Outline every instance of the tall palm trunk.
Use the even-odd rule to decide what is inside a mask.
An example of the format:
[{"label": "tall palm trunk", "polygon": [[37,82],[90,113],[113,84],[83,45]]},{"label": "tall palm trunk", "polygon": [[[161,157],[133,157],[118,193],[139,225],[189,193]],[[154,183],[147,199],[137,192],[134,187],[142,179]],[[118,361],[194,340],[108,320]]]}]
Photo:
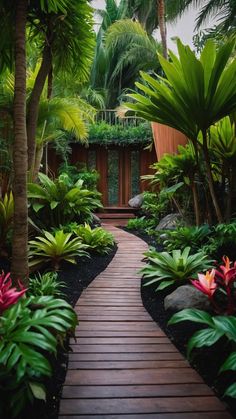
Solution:
[{"label": "tall palm trunk", "polygon": [[35,151],[36,145],[35,141],[36,133],[38,118],[39,107],[40,97],[42,93],[46,80],[51,69],[52,65],[51,47],[46,44],[44,48],[42,62],[38,73],[36,78],[29,102],[27,120],[27,126],[28,148],[28,170],[33,170],[33,166],[35,158]]},{"label": "tall palm trunk", "polygon": [[166,59],[168,58],[167,43],[167,33],[166,29],[165,12],[165,0],[157,0],[157,5],[158,21],[160,32],[162,44],[163,51],[163,55]]},{"label": "tall palm trunk", "polygon": [[26,52],[25,47],[26,39],[26,24],[28,0],[17,0],[16,5],[15,38],[15,77],[14,100],[13,110],[14,116],[14,132],[13,155],[13,162],[14,176],[13,183],[14,205],[14,224],[12,250],[12,262],[11,271],[14,279],[20,278],[23,281],[27,282],[28,272],[28,253],[27,249],[28,243],[28,217],[27,194],[27,143],[26,120]]}]

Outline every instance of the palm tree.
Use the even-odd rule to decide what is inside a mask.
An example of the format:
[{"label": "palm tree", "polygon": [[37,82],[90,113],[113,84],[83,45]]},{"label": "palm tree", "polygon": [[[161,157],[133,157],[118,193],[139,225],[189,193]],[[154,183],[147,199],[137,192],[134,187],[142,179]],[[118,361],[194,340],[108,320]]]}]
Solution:
[{"label": "palm tree", "polygon": [[27,170],[27,143],[26,120],[26,51],[25,47],[26,43],[26,27],[28,0],[18,0],[15,9],[16,14],[15,21],[15,77],[14,100],[13,110],[14,120],[14,133],[13,156],[14,178],[13,183],[14,205],[14,229],[12,247],[13,254],[11,271],[14,278],[20,277],[23,282],[28,277],[28,219],[27,196],[26,182]]},{"label": "palm tree", "polygon": [[28,169],[31,170],[35,157],[35,142],[39,104],[41,94],[47,78],[49,82],[49,96],[51,95],[52,87],[52,72],[58,72],[71,73],[82,81],[88,78],[90,65],[92,61],[93,53],[95,44],[94,44],[92,8],[88,5],[87,0],[68,0],[68,11],[62,10],[62,14],[58,14],[56,10],[53,14],[50,5],[41,11],[38,7],[33,7],[30,13],[30,21],[32,28],[33,36],[42,38],[43,49],[41,65],[38,72],[28,105],[27,126],[28,150]]},{"label": "palm tree", "polygon": [[127,105],[128,109],[134,110],[138,116],[170,126],[182,132],[196,144],[198,144],[198,135],[201,130],[203,139],[202,148],[204,155],[209,189],[218,221],[222,222],[223,218],[215,191],[210,161],[208,145],[208,131],[210,126],[236,109],[236,87],[235,83],[236,65],[236,59],[228,64],[235,42],[228,42],[216,51],[216,46],[212,41],[207,41],[199,60],[190,49],[178,41],[179,58],[170,52],[171,63],[159,55],[159,60],[165,73],[167,80],[157,76],[157,79],[142,72],[143,83],[135,83],[144,94],[135,94],[129,95],[136,101]]},{"label": "palm tree", "polygon": [[[40,17],[46,13],[54,16],[54,19],[59,21],[59,25],[63,26],[63,20],[66,20],[64,27],[64,31],[60,32],[60,37],[56,39],[53,45],[58,50],[65,51],[65,55],[58,54],[54,67],[65,67],[65,62],[69,62],[67,53],[71,53],[74,58],[76,52],[82,56],[88,45],[84,45],[79,36],[87,31],[91,28],[91,19],[86,14],[86,10],[87,0],[81,0],[79,6],[77,0],[44,0],[36,1],[20,0],[16,2],[12,0],[0,0],[1,21],[0,34],[1,41],[0,46],[0,52],[4,52],[0,57],[5,59],[5,63],[1,63],[1,68],[12,65],[12,52],[15,48],[15,79],[14,102],[14,129],[13,162],[14,175],[13,190],[15,203],[14,218],[12,262],[12,273],[15,278],[21,277],[23,281],[28,276],[28,258],[27,247],[28,237],[27,230],[28,226],[27,211],[27,198],[26,191],[27,169],[26,161],[27,156],[26,107],[26,31],[27,21],[32,22],[37,32],[41,29],[40,23]],[[73,41],[74,30],[74,26],[64,18],[68,16],[78,21],[78,15],[82,26],[83,14],[86,24],[82,27],[76,26],[77,30],[76,45]],[[84,72],[86,72],[87,56],[82,59]],[[35,105],[35,113],[32,117],[31,122],[37,121],[37,108]],[[48,33],[42,26],[41,39],[44,34],[44,40]],[[73,50],[74,46],[78,47],[74,54]],[[35,13],[36,18],[32,17],[31,13]],[[40,84],[41,90],[43,83],[41,79]],[[67,45],[67,48],[62,48],[62,45]],[[51,65],[48,65],[49,71],[51,70]],[[15,31],[10,30],[9,28],[15,28]],[[39,96],[37,92],[37,100],[39,100]],[[90,55],[92,55],[91,47],[90,49]],[[31,139],[34,137],[31,132]],[[46,43],[50,40],[46,38]],[[46,70],[43,75],[45,76]]]},{"label": "palm tree", "polygon": [[180,0],[176,1],[166,0],[168,6],[167,15],[170,20],[176,19],[176,17],[180,16],[190,7],[201,8],[196,21],[196,29],[198,29],[211,17],[216,17],[219,22],[219,26],[223,32],[226,32],[232,28],[235,28],[236,24],[236,0]]}]

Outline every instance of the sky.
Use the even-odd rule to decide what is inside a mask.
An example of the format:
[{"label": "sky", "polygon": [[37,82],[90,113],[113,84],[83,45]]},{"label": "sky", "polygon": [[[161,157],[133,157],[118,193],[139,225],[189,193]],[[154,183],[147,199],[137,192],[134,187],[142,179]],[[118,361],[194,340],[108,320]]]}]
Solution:
[{"label": "sky", "polygon": [[[168,48],[176,51],[175,43],[170,38],[178,36],[182,41],[184,43],[192,46],[192,39],[194,31],[196,15],[197,16],[199,12],[195,9],[190,9],[179,19],[178,19],[176,23],[167,25]],[[92,4],[94,8],[104,8],[105,0],[93,0]],[[156,37],[160,40],[158,31]],[[208,26],[212,26],[212,19]]]}]

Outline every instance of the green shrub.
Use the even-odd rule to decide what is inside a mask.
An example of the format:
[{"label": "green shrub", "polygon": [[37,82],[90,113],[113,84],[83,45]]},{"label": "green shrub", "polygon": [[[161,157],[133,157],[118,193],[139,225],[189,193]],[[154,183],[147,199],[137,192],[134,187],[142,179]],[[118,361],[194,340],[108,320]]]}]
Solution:
[{"label": "green shrub", "polygon": [[62,175],[54,181],[44,174],[40,173],[39,176],[40,184],[30,183],[28,185],[28,195],[33,213],[34,217],[40,225],[51,227],[53,226],[57,227],[61,224],[68,223],[74,221],[84,222],[92,219],[92,213],[95,209],[103,207],[100,201],[100,194],[97,192],[84,189],[82,180],[78,180],[75,184],[71,185],[69,180],[66,175]]},{"label": "green shrub", "polygon": [[71,263],[76,263],[76,257],[81,256],[88,256],[88,253],[84,250],[88,248],[84,243],[83,245],[78,237],[71,239],[72,233],[65,233],[59,229],[54,235],[44,230],[44,236],[39,236],[29,242],[30,248],[29,255],[30,259],[29,266],[32,267],[40,264],[45,263],[50,261],[54,269],[57,270],[59,269],[60,263],[63,260],[67,261]]},{"label": "green shrub", "polygon": [[125,126],[118,124],[112,125],[103,121],[96,124],[91,124],[89,128],[89,143],[104,144],[123,144],[144,143],[148,143],[152,141],[152,132],[151,128],[150,123],[146,122],[141,123],[136,126]]},{"label": "green shrub", "polygon": [[[194,348],[211,347],[218,341],[224,337],[227,339],[228,346],[233,343],[235,349],[236,339],[236,320],[235,316],[212,316],[208,313],[197,309],[185,309],[172,316],[168,324],[171,325],[184,321],[190,321],[203,324],[205,328],[199,331],[195,332],[188,342],[187,352],[189,356]],[[219,371],[221,373],[229,370],[236,371],[236,352],[234,349],[224,362]],[[226,390],[224,396],[236,398],[236,382],[233,382]]]},{"label": "green shrub", "polygon": [[40,273],[34,277],[30,278],[28,291],[30,295],[37,296],[46,296],[63,297],[64,293],[60,290],[67,285],[63,282],[58,280],[58,274],[55,272],[48,272],[41,275]]},{"label": "green shrub", "polygon": [[38,297],[21,298],[17,304],[13,305],[2,314],[0,318],[0,381],[1,385],[0,400],[0,416],[3,418],[16,417],[28,402],[33,402],[34,398],[46,400],[45,390],[43,384],[45,377],[50,377],[52,373],[52,369],[47,355],[48,353],[56,355],[58,342],[62,341],[68,331],[74,331],[77,321],[77,317],[70,305],[63,300],[50,296]]},{"label": "green shrub", "polygon": [[99,173],[95,170],[88,170],[84,167],[80,169],[73,165],[69,165],[68,163],[64,163],[60,165],[59,170],[59,175],[66,173],[71,184],[71,185],[75,184],[78,180],[82,180],[83,182],[83,186],[85,189],[92,190],[96,190],[98,181],[99,179]]},{"label": "green shrub", "polygon": [[211,233],[211,231],[208,225],[203,225],[199,227],[181,227],[174,230],[170,230],[166,231],[168,238],[164,241],[164,245],[169,252],[175,249],[179,249],[183,250],[185,247],[189,246],[191,249],[191,253],[195,252],[199,250],[203,244],[207,242]]},{"label": "green shrub", "polygon": [[197,253],[194,255],[190,255],[190,248],[186,247],[183,251],[179,250],[173,250],[171,254],[164,252],[159,253],[153,249],[145,254],[148,258],[149,262],[141,271],[145,279],[152,279],[144,285],[150,285],[154,283],[158,283],[157,291],[161,290],[169,286],[174,284],[177,286],[181,285],[189,279],[196,276],[199,271],[206,270],[211,267],[211,261],[201,252]]},{"label": "green shrub", "polygon": [[76,229],[74,231],[77,236],[81,241],[81,242],[87,246],[87,249],[93,251],[97,253],[104,254],[108,253],[110,251],[114,244],[114,238],[112,234],[104,230],[103,228],[99,227],[93,229],[87,224],[80,226]]},{"label": "green shrub", "polygon": [[150,229],[155,227],[155,221],[151,219],[148,219],[143,216],[138,218],[129,219],[126,227],[130,230],[137,230],[146,231]]},{"label": "green shrub", "polygon": [[227,254],[233,261],[236,257],[236,250],[235,252],[236,244],[236,222],[226,224],[218,224],[212,228],[212,234],[209,239],[208,243],[202,248],[205,253],[210,255],[215,258],[218,259]]}]

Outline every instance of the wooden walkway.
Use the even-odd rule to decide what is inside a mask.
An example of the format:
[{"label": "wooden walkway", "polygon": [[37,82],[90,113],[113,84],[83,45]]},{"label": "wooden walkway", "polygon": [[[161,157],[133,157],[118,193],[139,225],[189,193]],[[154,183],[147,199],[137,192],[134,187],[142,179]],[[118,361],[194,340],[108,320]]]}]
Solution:
[{"label": "wooden walkway", "polygon": [[98,418],[109,419],[222,419],[231,418],[224,405],[219,401],[197,373],[190,366],[152,319],[143,307],[140,295],[140,277],[136,274],[141,265],[142,254],[147,248],[146,243],[134,236],[107,224],[106,228],[114,234],[118,243],[117,254],[105,271],[98,276],[82,294],[76,307],[80,323],[76,331],[77,341],[71,341],[72,352],[69,358],[69,365],[60,407],[60,419],[70,418],[79,419]]}]

